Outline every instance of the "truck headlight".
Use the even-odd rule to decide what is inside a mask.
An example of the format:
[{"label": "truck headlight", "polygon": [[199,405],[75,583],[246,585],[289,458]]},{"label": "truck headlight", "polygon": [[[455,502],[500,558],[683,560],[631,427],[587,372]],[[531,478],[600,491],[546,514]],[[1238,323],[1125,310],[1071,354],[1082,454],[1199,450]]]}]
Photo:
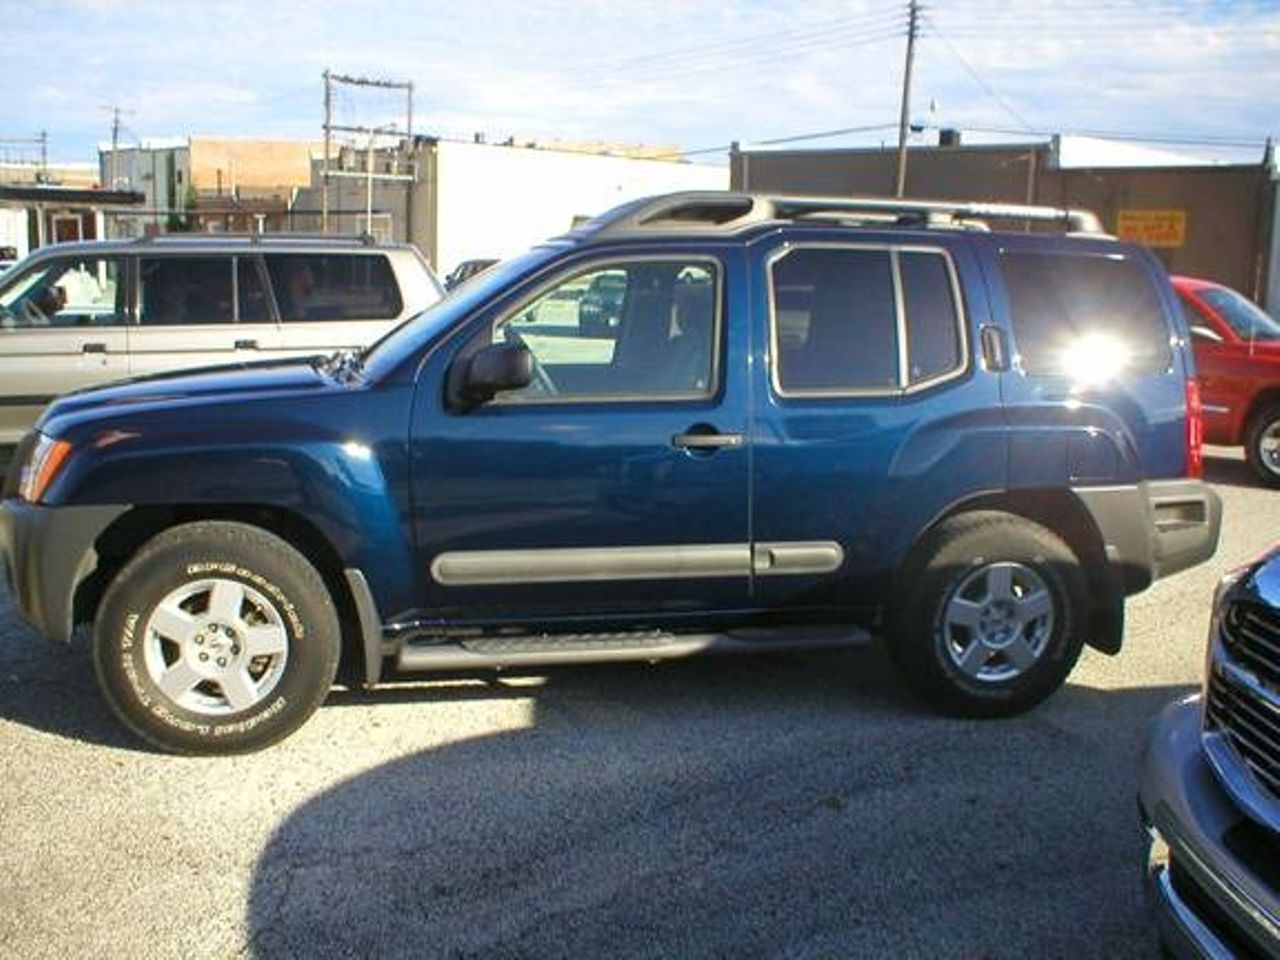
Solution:
[{"label": "truck headlight", "polygon": [[71,444],[64,440],[56,440],[40,433],[38,439],[28,458],[21,468],[18,490],[18,496],[31,503],[38,503],[62,466],[71,450]]}]

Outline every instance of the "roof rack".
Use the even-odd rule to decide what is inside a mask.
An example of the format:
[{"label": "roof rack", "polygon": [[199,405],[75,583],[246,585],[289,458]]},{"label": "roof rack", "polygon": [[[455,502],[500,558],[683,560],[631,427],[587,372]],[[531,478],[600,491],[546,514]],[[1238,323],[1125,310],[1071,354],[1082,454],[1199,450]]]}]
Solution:
[{"label": "roof rack", "polygon": [[817,197],[774,195],[721,191],[689,191],[645,198],[627,203],[603,214],[573,231],[570,236],[610,236],[645,232],[690,230],[735,232],[756,224],[861,214],[905,226],[944,226],[982,229],[981,221],[989,219],[1058,223],[1068,232],[1105,236],[1099,218],[1089,210],[992,202],[893,199],[876,197]]},{"label": "roof rack", "polygon": [[195,233],[168,233],[149,235],[135,238],[133,242],[143,245],[191,244],[229,242],[256,244],[267,242],[275,244],[293,242],[304,244],[329,243],[335,245],[346,245],[359,244],[371,247],[379,242],[368,232],[357,234],[341,234],[310,232],[285,232],[265,233],[243,232],[225,232],[211,233],[199,232]]}]

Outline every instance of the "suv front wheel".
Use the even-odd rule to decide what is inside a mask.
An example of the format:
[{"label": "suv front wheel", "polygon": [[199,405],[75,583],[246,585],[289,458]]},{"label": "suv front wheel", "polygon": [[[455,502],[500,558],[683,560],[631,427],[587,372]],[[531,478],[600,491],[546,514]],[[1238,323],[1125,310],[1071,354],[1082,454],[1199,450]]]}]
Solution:
[{"label": "suv front wheel", "polygon": [[951,518],[930,533],[918,547],[902,578],[890,631],[890,654],[906,682],[932,703],[947,711],[968,716],[999,716],[1019,713],[1036,705],[1060,687],[1080,655],[1083,644],[1085,581],[1077,558],[1062,540],[1046,529],[1021,517],[985,510]]},{"label": "suv front wheel", "polygon": [[259,528],[232,522],[195,522],[172,528],[151,539],[114,579],[104,598],[95,627],[94,660],[102,691],[119,717],[143,739],[167,751],[189,754],[228,754],[257,750],[288,736],[312,714],[327,694],[335,674],[340,646],[337,614],[322,577],[300,553],[283,540]]}]

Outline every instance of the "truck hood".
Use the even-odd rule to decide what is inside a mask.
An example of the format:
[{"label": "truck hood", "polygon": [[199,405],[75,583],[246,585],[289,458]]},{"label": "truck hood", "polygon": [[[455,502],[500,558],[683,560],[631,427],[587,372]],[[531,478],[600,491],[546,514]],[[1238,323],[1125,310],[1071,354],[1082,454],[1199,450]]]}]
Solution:
[{"label": "truck hood", "polygon": [[346,381],[336,377],[313,358],[295,358],[239,365],[221,366],[141,377],[69,393],[56,400],[46,409],[36,427],[47,432],[56,432],[52,421],[91,419],[100,414],[115,415],[130,409],[263,398],[285,394],[308,394],[320,391],[345,389]]}]

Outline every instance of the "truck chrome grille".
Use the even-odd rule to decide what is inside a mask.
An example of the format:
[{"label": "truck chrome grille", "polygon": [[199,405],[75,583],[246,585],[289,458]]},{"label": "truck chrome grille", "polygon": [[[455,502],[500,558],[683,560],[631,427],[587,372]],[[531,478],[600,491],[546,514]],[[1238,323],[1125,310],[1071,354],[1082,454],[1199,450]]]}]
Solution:
[{"label": "truck chrome grille", "polygon": [[[1241,762],[1260,787],[1280,800],[1280,681],[1280,673],[1266,665],[1277,662],[1270,646],[1257,640],[1263,634],[1256,626],[1267,618],[1256,616],[1257,607],[1236,617],[1234,608],[1222,620],[1222,645],[1230,661],[1218,664],[1211,670],[1206,701],[1207,725],[1223,732]],[[1247,623],[1248,631],[1238,630],[1239,622]],[[1243,672],[1250,675],[1242,681]]]},{"label": "truck chrome grille", "polygon": [[1222,623],[1222,638],[1227,649],[1237,663],[1254,673],[1261,682],[1280,692],[1280,613],[1276,609],[1239,601],[1231,604],[1225,612]]}]

